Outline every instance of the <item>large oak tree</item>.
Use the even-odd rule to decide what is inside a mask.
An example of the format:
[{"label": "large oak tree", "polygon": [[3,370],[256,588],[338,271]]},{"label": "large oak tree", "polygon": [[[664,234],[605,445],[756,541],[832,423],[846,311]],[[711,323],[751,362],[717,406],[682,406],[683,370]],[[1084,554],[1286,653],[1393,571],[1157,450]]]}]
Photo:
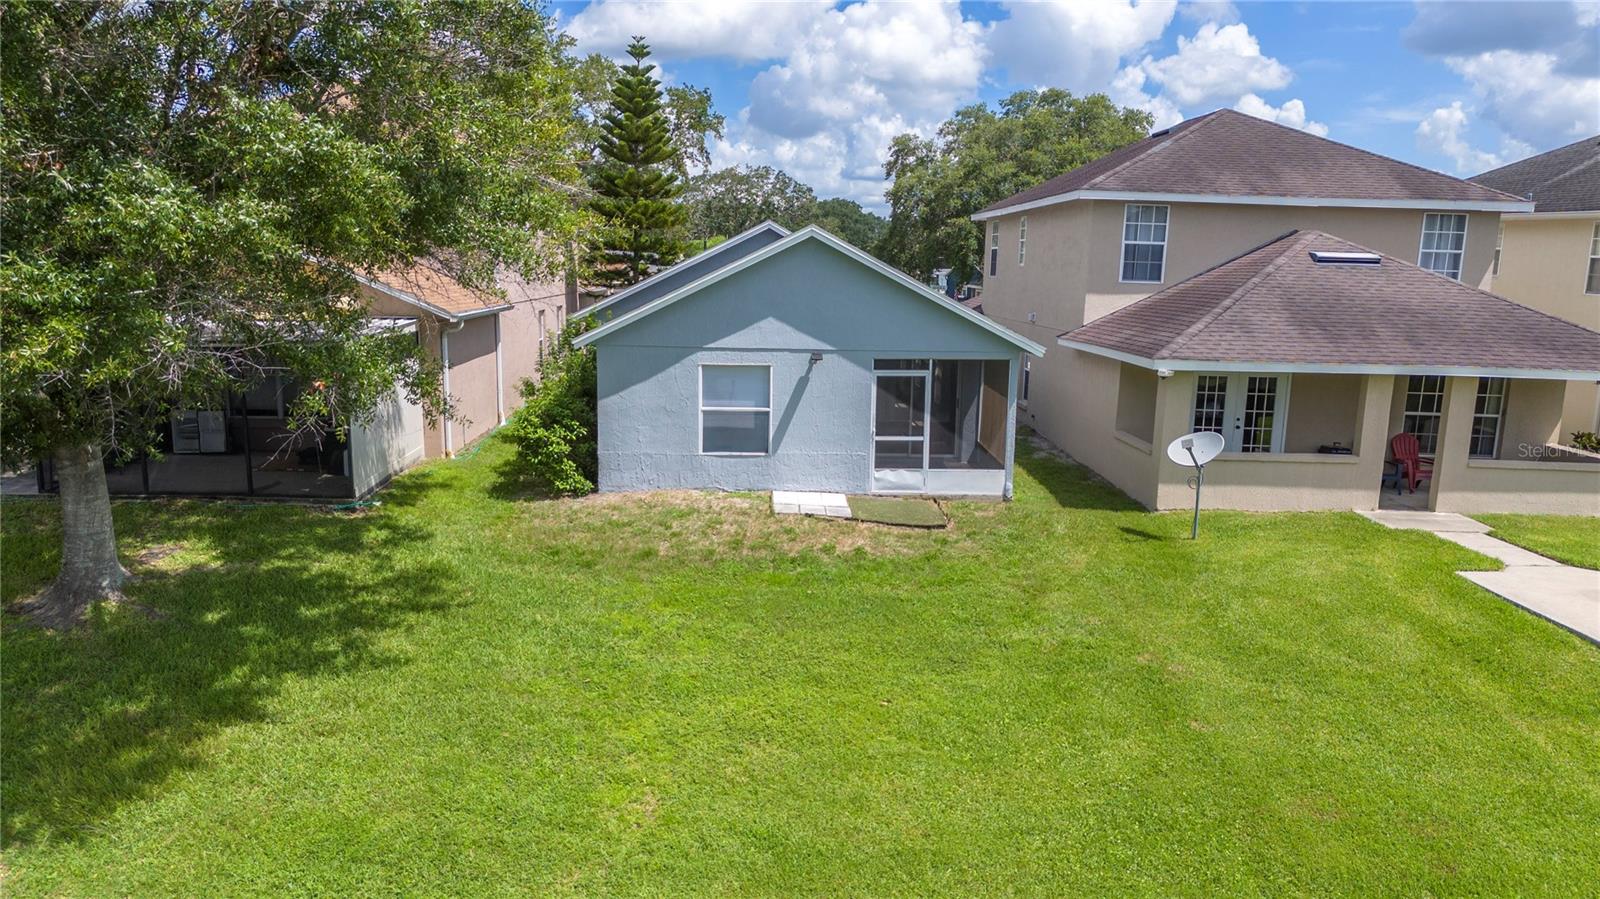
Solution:
[{"label": "large oak tree", "polygon": [[0,452],[10,464],[51,457],[60,482],[64,535],[60,576],[32,605],[32,614],[47,625],[70,624],[96,599],[117,595],[126,575],[118,560],[102,460],[150,450],[155,425],[175,406],[204,403],[259,379],[267,366],[285,367],[306,389],[289,412],[291,426],[313,432],[361,420],[397,381],[435,413],[444,407],[437,376],[413,343],[371,334],[349,273],[432,258],[469,284],[488,287],[498,266],[535,276],[552,273],[587,218],[572,194],[579,177],[571,58],[549,20],[529,4],[472,0],[452,2],[114,2],[9,3],[0,12],[0,78],[5,215],[0,232]]}]

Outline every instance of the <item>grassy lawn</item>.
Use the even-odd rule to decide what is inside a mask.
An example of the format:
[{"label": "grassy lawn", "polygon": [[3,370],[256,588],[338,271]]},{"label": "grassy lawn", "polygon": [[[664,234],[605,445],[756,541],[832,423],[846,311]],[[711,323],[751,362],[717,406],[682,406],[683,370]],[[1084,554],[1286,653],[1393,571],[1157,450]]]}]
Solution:
[{"label": "grassy lawn", "polygon": [[1473,515],[1472,517],[1492,527],[1494,536],[1565,563],[1592,569],[1600,569],[1600,517],[1581,516],[1525,515]]},{"label": "grassy lawn", "polygon": [[[5,895],[128,895],[861,893],[938,894],[1574,893],[1600,879],[1600,650],[1453,575],[1495,563],[1420,532],[1387,530],[1350,514],[1207,514],[1200,543],[1187,542],[1188,515],[1146,515],[1075,468],[1023,453],[1014,504],[952,503],[948,530],[914,530],[768,514],[766,497],[681,494],[530,502],[501,473],[507,450],[495,444],[467,461],[437,463],[399,481],[368,514],[194,503],[119,504],[126,553],[142,576],[132,594],[161,617],[113,610],[88,630],[60,637],[4,622],[3,794]],[[47,503],[4,504],[2,590],[7,601],[37,590],[54,566],[55,520]]]}]

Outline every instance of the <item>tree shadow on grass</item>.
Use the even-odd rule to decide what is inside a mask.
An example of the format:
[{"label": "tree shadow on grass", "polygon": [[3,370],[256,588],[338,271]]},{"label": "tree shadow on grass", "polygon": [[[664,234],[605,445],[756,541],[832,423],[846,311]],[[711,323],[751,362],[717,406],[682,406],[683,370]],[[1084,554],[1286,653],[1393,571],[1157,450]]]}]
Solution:
[{"label": "tree shadow on grass", "polygon": [[1082,464],[1033,445],[1031,440],[1019,434],[1015,459],[1016,467],[1030,476],[1046,489],[1059,505],[1068,508],[1105,511],[1145,511],[1142,506],[1109,482],[1101,478]]},{"label": "tree shadow on grass", "polygon": [[[69,633],[46,632],[9,619],[4,626],[3,785],[4,814],[0,837],[5,845],[81,840],[125,804],[150,796],[176,772],[205,765],[203,741],[225,727],[268,719],[271,701],[285,680],[400,664],[405,659],[378,648],[381,636],[424,614],[443,612],[450,565],[414,551],[429,535],[390,510],[356,515],[292,506],[255,506],[189,502],[117,503],[120,542],[137,578],[129,596],[157,614],[152,618],[126,610],[100,609],[91,622]],[[8,502],[6,512],[5,596],[11,601],[41,587],[57,564],[45,547],[59,538],[59,519],[53,503],[19,509]],[[383,495],[386,507],[415,503],[417,487],[398,484]],[[141,568],[138,549],[176,546],[176,552]],[[33,547],[42,551],[19,559],[14,550]]]}]

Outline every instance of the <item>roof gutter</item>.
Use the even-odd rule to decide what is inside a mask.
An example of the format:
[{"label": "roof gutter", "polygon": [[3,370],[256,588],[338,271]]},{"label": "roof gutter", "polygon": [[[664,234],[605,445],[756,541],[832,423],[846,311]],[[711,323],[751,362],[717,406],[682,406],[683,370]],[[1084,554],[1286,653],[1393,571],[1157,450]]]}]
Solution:
[{"label": "roof gutter", "polygon": [[978,212],[969,217],[972,221],[981,222],[1035,209],[1081,200],[1108,200],[1140,202],[1313,207],[1406,209],[1440,211],[1471,211],[1513,213],[1530,213],[1534,211],[1534,202],[1525,200],[1370,199],[1303,196],[1273,196],[1095,190],[1086,189]]},{"label": "roof gutter", "polygon": [[1585,210],[1552,212],[1506,213],[1505,218],[1519,221],[1528,220],[1593,220],[1600,219],[1600,209],[1595,210]]},{"label": "roof gutter", "polygon": [[1246,361],[1227,361],[1145,357],[1062,336],[1057,339],[1058,345],[1154,370],[1194,372],[1225,372],[1303,374],[1427,375],[1469,377],[1497,377],[1518,379],[1600,381],[1600,370],[1523,368],[1485,366],[1410,364]]}]

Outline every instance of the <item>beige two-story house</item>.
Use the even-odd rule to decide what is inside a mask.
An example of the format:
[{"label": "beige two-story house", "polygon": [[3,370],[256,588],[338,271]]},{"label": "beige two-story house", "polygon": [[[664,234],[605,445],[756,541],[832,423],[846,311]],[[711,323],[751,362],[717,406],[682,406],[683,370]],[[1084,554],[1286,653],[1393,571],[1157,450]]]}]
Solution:
[{"label": "beige two-story house", "polygon": [[[1528,200],[1224,109],[1193,119],[983,209],[972,217],[985,227],[983,311],[1035,341],[1056,341],[1064,350],[1026,363],[1020,418],[1150,508],[1173,508],[1191,503],[1186,471],[1163,455],[1166,441],[1191,430],[1215,430],[1227,439],[1226,452],[1207,470],[1207,505],[1256,509],[1373,508],[1385,502],[1380,485],[1395,481],[1388,450],[1394,434],[1413,434],[1438,477],[1407,501],[1436,509],[1553,508],[1587,511],[1600,493],[1600,470],[1554,449],[1564,391],[1558,379],[1600,369],[1600,335],[1543,317],[1487,293],[1501,214],[1533,211]],[[1494,347],[1488,337],[1504,330],[1523,335],[1515,347]],[[1522,466],[1540,465],[1538,489],[1524,489]],[[1424,303],[1400,286],[1436,285]],[[1120,311],[1113,327],[1073,333]],[[1563,348],[1555,354],[1535,352],[1542,343]]]},{"label": "beige two-story house", "polygon": [[[1600,330],[1600,136],[1595,136],[1473,177],[1474,182],[1534,201],[1533,212],[1505,213],[1501,219],[1501,242],[1492,265],[1491,288],[1496,293],[1592,329]],[[1569,383],[1563,417],[1563,432],[1600,430],[1600,390],[1593,381]]]}]

